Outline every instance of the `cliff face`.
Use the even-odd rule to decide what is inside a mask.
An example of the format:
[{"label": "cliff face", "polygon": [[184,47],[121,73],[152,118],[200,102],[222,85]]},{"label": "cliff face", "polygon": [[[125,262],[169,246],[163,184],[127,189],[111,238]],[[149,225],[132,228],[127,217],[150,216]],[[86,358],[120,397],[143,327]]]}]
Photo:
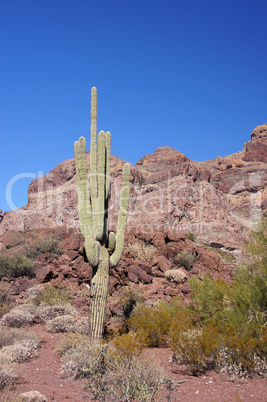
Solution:
[{"label": "cliff face", "polygon": [[[251,140],[246,143],[242,151],[226,157],[218,157],[211,161],[199,162],[190,161],[184,154],[169,147],[158,148],[153,155],[145,155],[131,170],[131,196],[127,228],[128,234],[134,233],[150,242],[159,232],[167,238],[178,236],[182,232],[194,232],[202,242],[233,250],[241,248],[246,232],[260,217],[262,212],[267,206],[267,124],[256,128],[252,133]],[[28,191],[28,203],[25,207],[0,215],[0,236],[9,230],[28,230],[44,228],[78,228],[77,196],[76,185],[75,163],[74,158],[61,163],[48,174],[32,181]],[[120,196],[121,176],[123,161],[112,155],[111,165],[110,228],[116,229],[116,223]]]}]

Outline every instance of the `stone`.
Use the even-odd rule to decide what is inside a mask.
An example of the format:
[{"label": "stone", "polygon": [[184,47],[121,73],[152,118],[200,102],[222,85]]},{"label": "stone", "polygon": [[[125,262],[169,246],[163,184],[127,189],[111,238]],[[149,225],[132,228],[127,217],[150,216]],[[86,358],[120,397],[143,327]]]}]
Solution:
[{"label": "stone", "polygon": [[42,394],[38,391],[34,390],[36,391],[31,391],[25,392],[20,394],[18,398],[21,402],[44,402],[48,400],[46,396]]}]

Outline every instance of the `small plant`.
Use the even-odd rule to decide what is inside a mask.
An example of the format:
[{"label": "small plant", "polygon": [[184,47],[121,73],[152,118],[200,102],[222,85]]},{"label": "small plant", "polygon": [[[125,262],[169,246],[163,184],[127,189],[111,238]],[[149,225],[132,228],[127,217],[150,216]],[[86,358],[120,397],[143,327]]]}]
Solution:
[{"label": "small plant", "polygon": [[11,309],[12,292],[11,287],[9,284],[2,282],[0,282],[0,318]]},{"label": "small plant", "polygon": [[0,321],[0,325],[5,325],[5,326],[18,328],[29,324],[32,324],[37,316],[37,311],[36,307],[31,305],[23,304],[24,305],[17,306],[2,316],[1,320]]},{"label": "small plant", "polygon": [[183,364],[196,376],[205,370],[214,366],[215,362],[215,355],[219,345],[218,332],[216,325],[210,323],[203,328],[196,326],[188,311],[186,310],[179,314],[179,321],[176,320],[172,325],[170,332],[170,346],[175,360]]},{"label": "small plant", "polygon": [[33,300],[33,303],[38,306],[43,303],[49,306],[58,305],[62,305],[70,303],[71,299],[70,293],[65,287],[50,285],[52,284],[47,284],[36,296]]},{"label": "small plant", "polygon": [[184,250],[180,253],[178,253],[174,259],[174,263],[178,266],[180,267],[183,266],[186,270],[190,270],[193,266],[193,264],[196,258],[196,254],[194,253],[192,253],[186,250]]},{"label": "small plant", "polygon": [[125,286],[122,289],[122,293],[120,297],[120,301],[122,306],[123,314],[124,318],[128,319],[136,307],[140,304],[144,302],[144,299],[142,293],[142,289],[138,288],[138,289],[133,285],[129,284],[131,285]]},{"label": "small plant", "polygon": [[0,356],[0,390],[2,390],[6,387],[12,385],[12,382],[13,384],[17,377],[17,375],[15,373],[15,364],[13,364],[7,359],[5,357],[1,357],[1,354]]},{"label": "small plant", "polygon": [[197,242],[197,238],[194,232],[190,231],[186,233],[185,234],[185,238],[193,242]]},{"label": "small plant", "polygon": [[46,255],[53,256],[61,254],[62,252],[60,245],[59,240],[56,236],[52,235],[49,236],[44,238],[37,239],[34,243],[28,245],[27,250],[27,257],[33,259],[37,258],[42,255]]},{"label": "small plant", "polygon": [[180,310],[181,303],[179,299],[173,299],[170,303],[161,302],[154,306],[150,306],[143,304],[138,306],[134,311],[130,318],[127,322],[128,328],[136,333],[138,340],[141,344],[146,346],[157,347],[166,345],[168,337],[169,331],[172,321],[177,309]]},{"label": "small plant", "polygon": [[0,254],[0,279],[3,277],[9,277],[16,278],[22,276],[33,276],[34,264],[29,258],[19,254],[8,255],[4,254]]},{"label": "small plant", "polygon": [[55,317],[55,318],[46,322],[46,329],[50,332],[56,333],[61,332],[69,332],[74,330],[75,324],[75,320],[72,315],[63,315],[61,316]]},{"label": "small plant", "polygon": [[36,355],[36,351],[39,346],[40,340],[36,339],[25,339],[15,343],[15,344],[3,347],[0,352],[0,356],[5,357],[5,356],[12,362],[20,362],[28,360],[34,358]]},{"label": "small plant", "polygon": [[75,349],[77,347],[83,345],[85,348],[88,344],[88,336],[82,335],[78,333],[69,333],[65,335],[65,336],[61,341],[55,350],[56,354],[62,357],[67,351],[71,349]]},{"label": "small plant", "polygon": [[132,333],[129,333],[118,336],[118,335],[114,337],[110,343],[110,344],[113,348],[112,354],[112,358],[118,360],[125,359],[129,360],[135,356],[140,354],[141,350],[143,349],[143,345],[139,342],[138,337],[136,334]]},{"label": "small plant", "polygon": [[125,256],[141,260],[141,261],[150,262],[154,257],[156,253],[157,249],[152,245],[143,243],[144,242],[140,242],[134,241],[136,242],[130,243],[125,247],[125,248],[124,252]]}]

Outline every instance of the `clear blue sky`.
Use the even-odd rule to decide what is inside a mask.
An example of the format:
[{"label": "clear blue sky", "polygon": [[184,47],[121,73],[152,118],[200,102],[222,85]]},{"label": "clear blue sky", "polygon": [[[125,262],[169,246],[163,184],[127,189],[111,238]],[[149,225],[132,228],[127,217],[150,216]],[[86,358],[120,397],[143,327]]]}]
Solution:
[{"label": "clear blue sky", "polygon": [[112,135],[112,153],[133,164],[146,154],[154,152],[157,147],[167,145],[180,151],[193,160],[200,161],[230,154],[242,149],[244,142],[248,141],[254,127],[267,122],[267,31],[266,26],[267,0],[159,0],[0,0],[0,150],[0,209],[7,212],[10,208],[5,199],[6,188],[15,175],[12,197],[13,207],[27,204],[27,190],[30,178],[16,179],[27,175],[34,177],[40,172],[47,173],[59,163],[73,157],[73,143],[82,135],[89,139],[90,117],[90,88],[95,85],[98,90],[98,129],[110,130]]}]

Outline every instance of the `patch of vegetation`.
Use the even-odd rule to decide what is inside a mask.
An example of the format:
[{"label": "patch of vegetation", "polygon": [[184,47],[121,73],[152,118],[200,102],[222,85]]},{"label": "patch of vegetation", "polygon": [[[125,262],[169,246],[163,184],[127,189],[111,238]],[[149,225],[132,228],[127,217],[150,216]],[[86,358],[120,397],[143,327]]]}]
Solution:
[{"label": "patch of vegetation", "polygon": [[37,258],[42,255],[54,256],[62,254],[62,250],[60,246],[60,242],[58,238],[54,235],[50,235],[50,236],[42,238],[36,240],[31,244],[28,245],[26,253],[27,257],[33,259]]},{"label": "patch of vegetation", "polygon": [[140,304],[144,302],[144,299],[142,289],[138,288],[133,285],[129,284],[130,285],[122,287],[122,292],[120,296],[120,301],[122,306],[123,314],[124,318],[128,319],[136,307]]},{"label": "patch of vegetation", "polygon": [[12,364],[9,360],[4,357],[1,357],[1,353],[0,355],[0,390],[2,390],[6,387],[10,386],[16,380],[17,376],[15,372],[15,364]]},{"label": "patch of vegetation", "polygon": [[17,362],[21,362],[33,358],[36,354],[36,350],[39,346],[40,340],[36,335],[28,331],[24,330],[4,327],[0,326],[0,360],[5,360],[10,363]]},{"label": "patch of vegetation", "polygon": [[55,286],[50,284],[46,284],[38,293],[33,299],[33,303],[38,306],[43,303],[47,305],[47,306],[60,305],[69,304],[71,300],[71,296],[70,293],[65,287],[61,286]]},{"label": "patch of vegetation", "polygon": [[53,319],[46,322],[46,329],[50,332],[56,333],[61,332],[69,332],[74,330],[75,326],[75,320],[73,316],[71,315],[63,315],[53,318]]},{"label": "patch of vegetation", "polygon": [[185,238],[193,242],[197,242],[197,237],[194,232],[190,231],[186,233],[185,234]]},{"label": "patch of vegetation", "polygon": [[56,354],[62,357],[67,351],[71,349],[75,349],[77,347],[83,345],[85,348],[88,344],[89,340],[88,336],[83,335],[78,333],[69,333],[64,336],[64,337],[60,342],[55,351]]},{"label": "patch of vegetation", "polygon": [[84,387],[90,389],[95,399],[106,400],[107,397],[111,397],[115,400],[132,400],[153,401],[164,383],[165,376],[161,368],[155,362],[143,361],[133,356],[124,355],[121,351],[116,351],[116,345],[109,346],[106,344],[92,344],[87,343],[87,345],[79,345],[66,351],[62,358],[63,364],[62,368],[64,372],[72,376],[72,378],[86,378],[87,380]]},{"label": "patch of vegetation", "polygon": [[12,307],[11,302],[12,304],[12,293],[11,286],[8,284],[4,282],[0,282],[0,318],[9,311]]},{"label": "patch of vegetation", "polygon": [[125,256],[140,260],[146,262],[150,262],[154,257],[156,253],[157,249],[152,245],[143,243],[144,242],[140,242],[134,241],[136,242],[130,243],[125,247],[124,252]]},{"label": "patch of vegetation", "polygon": [[9,255],[0,253],[0,279],[3,277],[10,277],[15,278],[23,276],[33,276],[34,266],[34,265],[33,261],[26,257],[22,255],[18,254]]},{"label": "patch of vegetation", "polygon": [[154,306],[150,306],[143,304],[140,305],[135,309],[127,323],[128,328],[134,332],[137,336],[139,343],[146,346],[154,347],[165,346],[167,343],[170,328],[172,320],[174,316],[176,310],[179,309],[181,304],[180,299],[175,298],[169,303],[160,302]]},{"label": "patch of vegetation", "polygon": [[196,258],[196,254],[188,251],[189,250],[183,250],[182,252],[177,254],[174,259],[174,262],[178,267],[183,266],[186,270],[190,270],[193,266],[193,264]]}]

